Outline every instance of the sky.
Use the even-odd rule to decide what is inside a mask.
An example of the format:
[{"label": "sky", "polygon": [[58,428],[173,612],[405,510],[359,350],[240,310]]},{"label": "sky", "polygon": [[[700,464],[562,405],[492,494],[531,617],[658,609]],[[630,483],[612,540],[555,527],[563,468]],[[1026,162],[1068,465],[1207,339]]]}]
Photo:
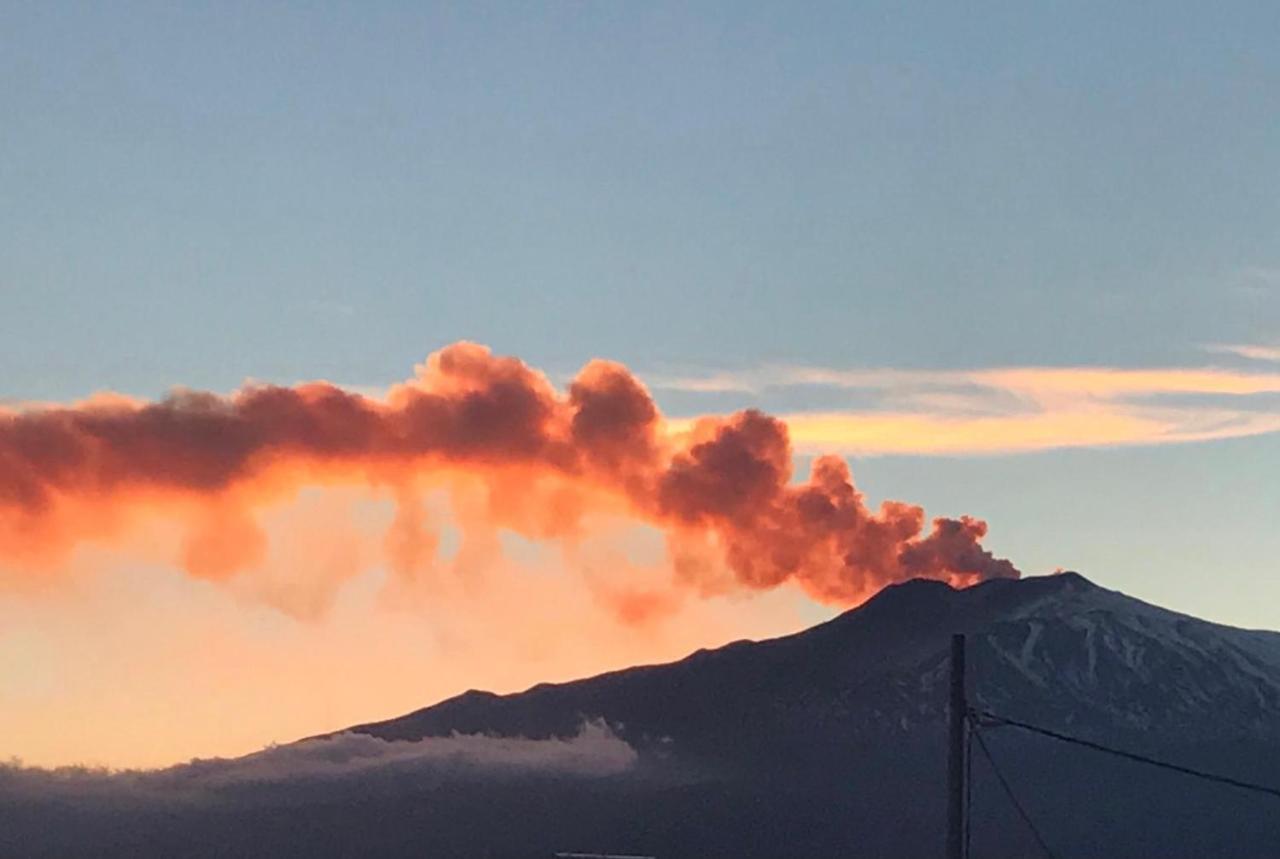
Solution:
[{"label": "sky", "polygon": [[[787,422],[799,479],[821,453],[844,457],[870,505],[901,498],[939,516],[977,515],[990,526],[982,545],[1031,574],[1074,568],[1102,585],[1225,624],[1280,629],[1280,489],[1280,58],[1275,4],[719,3],[281,4],[0,3],[0,406],[15,414],[111,393],[152,401],[179,387],[230,394],[245,384],[323,380],[378,399],[448,345],[467,340],[526,362],[562,391],[592,358],[620,361],[641,381],[677,433],[702,416],[758,407]],[[602,567],[661,577],[668,563],[649,525],[602,524],[575,556],[497,527],[495,556],[474,560],[456,526],[441,522],[438,553],[451,569],[495,566],[469,584],[399,591],[376,547],[394,514],[387,495],[345,487],[302,487],[264,513],[271,548],[252,573],[222,581],[182,574],[173,522],[145,520],[125,538],[85,542],[37,575],[0,556],[0,753],[40,764],[160,765],[200,755],[231,754],[405,711],[476,685],[503,691],[805,626],[840,609],[799,586],[690,597],[652,623],[622,624],[581,583]],[[426,499],[441,520],[467,516],[469,489],[452,484]]]}]

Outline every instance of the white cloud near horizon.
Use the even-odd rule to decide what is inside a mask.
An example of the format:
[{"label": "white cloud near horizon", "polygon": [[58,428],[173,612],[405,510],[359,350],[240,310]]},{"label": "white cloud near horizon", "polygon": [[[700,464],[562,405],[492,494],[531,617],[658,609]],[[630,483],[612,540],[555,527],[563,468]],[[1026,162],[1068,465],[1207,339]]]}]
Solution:
[{"label": "white cloud near horizon", "polygon": [[1227,354],[1254,361],[1269,362],[1280,362],[1280,346],[1253,344],[1211,344],[1205,347],[1206,351],[1219,354]]},{"label": "white cloud near horizon", "polygon": [[506,774],[537,774],[574,777],[601,777],[626,773],[638,760],[637,751],[600,720],[585,721],[573,737],[540,739],[456,734],[413,741],[390,741],[364,734],[347,732],[274,747],[237,758],[200,759],[160,769],[113,770],[73,766],[47,768],[23,766],[19,760],[0,765],[0,798],[125,802],[198,801],[238,787],[281,787],[342,779],[395,777],[407,774],[440,774],[492,776]]}]

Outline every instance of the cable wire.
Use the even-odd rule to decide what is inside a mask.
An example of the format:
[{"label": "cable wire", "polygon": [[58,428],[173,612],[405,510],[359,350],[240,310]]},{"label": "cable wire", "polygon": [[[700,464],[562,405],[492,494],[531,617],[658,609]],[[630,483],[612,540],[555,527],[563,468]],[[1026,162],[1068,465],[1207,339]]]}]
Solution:
[{"label": "cable wire", "polygon": [[1152,766],[1270,796],[1280,799],[1280,789],[1215,774],[1176,764],[1060,733],[1046,728],[1007,718],[983,711],[974,711],[973,714],[990,724],[1011,726],[1061,741],[1086,747],[1094,750]]},{"label": "cable wire", "polygon": [[1017,812],[1035,839],[1042,852],[1050,859],[1058,859],[1013,791],[1011,786],[1000,770],[976,724],[971,727],[970,736],[976,739],[980,749],[990,765],[994,775]]}]

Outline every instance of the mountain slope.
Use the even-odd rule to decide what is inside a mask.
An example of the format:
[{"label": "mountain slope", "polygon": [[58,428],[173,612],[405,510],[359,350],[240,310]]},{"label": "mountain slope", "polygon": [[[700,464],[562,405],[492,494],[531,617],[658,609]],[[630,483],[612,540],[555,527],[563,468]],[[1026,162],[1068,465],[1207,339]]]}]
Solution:
[{"label": "mountain slope", "polygon": [[749,732],[756,726],[784,732],[839,726],[848,736],[909,729],[942,716],[947,648],[951,632],[968,632],[974,700],[1002,713],[1109,734],[1167,732],[1183,741],[1280,740],[1280,633],[1232,629],[1159,608],[1096,586],[1076,573],[1020,580],[996,580],[958,592],[939,582],[919,580],[888,588],[863,606],[797,635],[761,642],[739,642],[666,665],[634,668],[564,684],[543,684],[516,695],[500,696],[474,691],[399,718],[350,729],[388,739],[415,739],[453,732],[567,736],[584,717],[599,717],[622,726],[626,738],[642,744],[665,737],[690,750],[726,745],[726,731]]},{"label": "mountain slope", "polygon": [[[763,642],[738,642],[670,664],[640,667],[503,696],[474,691],[412,713],[242,759],[185,770],[160,783],[166,789],[191,782],[214,786],[181,803],[90,803],[8,794],[0,776],[0,855],[47,856],[440,856],[547,857],[559,850],[606,851],[673,857],[928,857],[942,854],[946,773],[945,724],[949,637],[958,630],[970,638],[971,702],[1005,716],[1248,780],[1280,785],[1280,633],[1232,629],[1158,608],[1096,586],[1074,573],[992,582],[959,591],[930,580],[893,586],[858,608],[802,633]],[[982,731],[1002,771],[1058,856],[1260,857],[1280,855],[1280,801],[1097,754],[1008,728]],[[973,764],[973,856],[1013,858],[1038,855],[1038,847],[983,759]],[[556,768],[477,766],[475,759],[515,754],[558,760]],[[581,768],[578,757],[591,747],[609,750],[608,766]],[[305,771],[267,779],[277,758],[307,763]],[[390,762],[376,767],[346,756],[371,745]]]},{"label": "mountain slope", "polygon": [[[674,760],[720,780],[725,792],[782,781],[803,804],[817,795],[834,815],[847,798],[848,833],[867,855],[901,855],[901,849],[929,850],[940,837],[948,642],[953,631],[969,634],[972,702],[1000,714],[1182,763],[1280,784],[1280,633],[1234,629],[1165,610],[1096,586],[1076,573],[992,582],[959,591],[924,579],[889,588],[863,606],[803,633],[759,643],[739,642],[667,665],[636,668],[502,697],[475,691],[393,720],[351,729],[387,739],[409,740],[455,732],[537,736],[567,735],[585,718],[602,718],[650,759]],[[1110,759],[1005,729],[989,738],[994,753],[1006,755],[1010,779],[1024,784],[1047,827],[1080,851],[1124,855],[1259,855],[1259,844],[1280,844],[1280,804]],[[974,767],[988,815],[974,826],[1017,855],[1030,843],[983,766]],[[1111,821],[1097,830],[1080,830],[1065,818]],[[751,802],[777,808],[768,788]],[[838,840],[823,849],[847,849],[849,842]],[[846,837],[830,826],[833,840]]]}]

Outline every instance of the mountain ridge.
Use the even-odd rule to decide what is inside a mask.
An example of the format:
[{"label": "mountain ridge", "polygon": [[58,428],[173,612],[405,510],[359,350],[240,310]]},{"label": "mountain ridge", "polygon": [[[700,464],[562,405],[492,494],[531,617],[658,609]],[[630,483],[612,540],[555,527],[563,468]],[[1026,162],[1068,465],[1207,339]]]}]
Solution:
[{"label": "mountain ridge", "polygon": [[[1237,629],[1154,606],[1066,573],[957,589],[940,582],[913,581],[886,589],[863,605],[797,634],[697,651],[675,662],[633,667],[503,695],[474,690],[400,716],[225,762],[204,762],[164,777],[158,799],[142,798],[127,778],[119,801],[84,802],[104,787],[91,779],[72,816],[56,782],[40,781],[50,798],[7,792],[0,770],[0,854],[44,857],[157,855],[265,857],[278,855],[546,859],[558,851],[636,854],[673,859],[786,859],[803,856],[922,857],[941,855],[946,817],[948,656],[953,631],[968,635],[971,704],[1005,717],[1207,772],[1280,787],[1280,632]],[[1016,859],[1040,854],[1040,847],[1004,792],[1007,783],[1057,856],[1119,859],[1263,859],[1280,843],[1280,805],[1275,799],[1118,758],[1013,728],[978,727],[1001,772],[975,753],[971,777],[972,856]],[[485,766],[513,755],[554,766]]]},{"label": "mountain ridge", "polygon": [[[1110,693],[1118,697],[1137,680],[1148,680],[1153,667],[1146,664],[1155,647],[1181,646],[1183,660],[1193,658],[1197,640],[1222,640],[1212,654],[1199,645],[1201,659],[1192,660],[1203,675],[1215,658],[1228,658],[1240,672],[1258,678],[1262,705],[1280,710],[1280,632],[1238,629],[1165,609],[1098,586],[1076,572],[1067,572],[1018,580],[995,580],[956,590],[945,583],[922,579],[889,586],[864,604],[806,630],[771,639],[735,641],[716,648],[698,650],[677,661],[626,668],[561,683],[539,683],[523,691],[504,695],[474,690],[391,719],[357,725],[347,729],[388,739],[414,739],[457,731],[504,732],[517,727],[509,720],[484,717],[482,712],[588,691],[583,706],[602,697],[591,690],[648,682],[653,677],[677,678],[690,672],[736,671],[736,663],[761,661],[751,669],[756,674],[775,672],[785,665],[828,691],[835,677],[843,687],[891,674],[890,667],[927,679],[926,697],[934,697],[951,631],[970,634],[975,672],[1013,669],[1013,688],[977,686],[976,694],[1007,705],[1016,696],[1034,699],[1031,687],[1048,688],[1050,672],[1083,701],[1099,704],[1091,685],[1119,685]],[[1130,677],[1114,671],[1106,677],[1097,676],[1100,644],[1112,647],[1107,656],[1122,656]],[[832,661],[874,651],[872,665],[836,667]],[[533,720],[534,736],[558,735],[543,720]],[[1076,634],[1082,637],[1078,651],[1073,642],[1053,640]],[[561,719],[558,736],[574,728]],[[582,712],[582,717],[611,715]],[[1125,717],[1141,723],[1137,713]],[[1201,685],[1214,685],[1202,675]]]}]

